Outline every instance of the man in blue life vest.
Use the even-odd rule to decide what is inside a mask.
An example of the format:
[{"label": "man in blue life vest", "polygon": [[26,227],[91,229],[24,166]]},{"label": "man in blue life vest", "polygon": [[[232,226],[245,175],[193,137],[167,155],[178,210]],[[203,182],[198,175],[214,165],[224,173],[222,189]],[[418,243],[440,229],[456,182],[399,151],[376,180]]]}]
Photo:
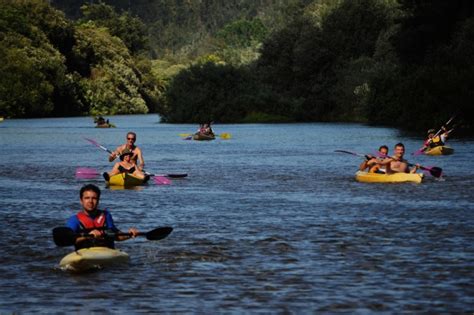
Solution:
[{"label": "man in blue life vest", "polygon": [[114,234],[121,232],[115,225],[112,216],[108,210],[99,210],[98,207],[101,192],[99,188],[91,183],[82,187],[80,191],[80,201],[82,208],[77,214],[69,218],[66,225],[76,233],[91,236],[83,236],[77,237],[75,244],[76,250],[83,248],[95,247],[100,246],[114,248],[114,241],[123,241],[136,236],[139,232],[137,229],[133,228],[128,229],[131,236],[125,235],[118,235]]}]

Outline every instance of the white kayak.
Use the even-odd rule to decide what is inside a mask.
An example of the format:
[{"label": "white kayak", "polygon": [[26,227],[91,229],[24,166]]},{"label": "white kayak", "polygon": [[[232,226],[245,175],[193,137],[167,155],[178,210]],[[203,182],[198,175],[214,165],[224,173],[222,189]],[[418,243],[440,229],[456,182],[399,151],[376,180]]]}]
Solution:
[{"label": "white kayak", "polygon": [[129,260],[129,255],[125,252],[120,250],[103,247],[93,247],[89,248],[84,248],[73,252],[65,256],[60,262],[61,269],[77,272],[85,271],[93,269],[100,269],[106,266],[122,263],[127,263]]}]

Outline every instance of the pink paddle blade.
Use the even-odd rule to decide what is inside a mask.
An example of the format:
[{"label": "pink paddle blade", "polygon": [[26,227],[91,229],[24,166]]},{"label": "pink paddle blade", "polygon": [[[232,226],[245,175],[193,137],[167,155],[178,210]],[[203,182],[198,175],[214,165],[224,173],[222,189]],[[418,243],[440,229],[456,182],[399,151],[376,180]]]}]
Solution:
[{"label": "pink paddle blade", "polygon": [[171,181],[165,177],[161,176],[154,176],[153,179],[155,183],[155,184],[160,185],[170,185],[171,183]]},{"label": "pink paddle blade", "polygon": [[95,178],[95,177],[99,175],[99,174],[97,171],[97,170],[90,168],[77,168],[76,171],[75,176],[76,174],[76,178],[89,179]]}]

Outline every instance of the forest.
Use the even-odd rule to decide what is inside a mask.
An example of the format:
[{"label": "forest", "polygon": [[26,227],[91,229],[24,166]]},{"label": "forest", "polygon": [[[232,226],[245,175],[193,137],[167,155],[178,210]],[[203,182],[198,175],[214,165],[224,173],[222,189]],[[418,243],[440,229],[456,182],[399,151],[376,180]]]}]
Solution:
[{"label": "forest", "polygon": [[455,114],[459,133],[473,135],[474,67],[474,2],[467,0],[257,0],[203,0],[199,1],[165,0],[108,1],[38,0],[0,0],[0,115],[8,118],[149,113],[158,113],[165,123],[197,123],[205,121],[228,123],[277,122],[360,122],[417,131],[438,127]]}]

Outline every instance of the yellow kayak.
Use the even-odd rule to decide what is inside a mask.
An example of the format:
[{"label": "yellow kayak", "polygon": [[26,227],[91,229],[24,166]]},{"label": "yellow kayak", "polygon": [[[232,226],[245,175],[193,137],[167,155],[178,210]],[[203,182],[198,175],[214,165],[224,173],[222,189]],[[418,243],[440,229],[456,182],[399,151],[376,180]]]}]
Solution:
[{"label": "yellow kayak", "polygon": [[360,171],[358,171],[355,176],[356,180],[360,182],[371,183],[393,183],[408,182],[421,183],[425,174],[419,173],[412,174],[406,173],[384,174],[375,173],[371,173]]},{"label": "yellow kayak", "polygon": [[424,154],[429,155],[435,156],[444,155],[450,155],[454,153],[454,149],[450,148],[452,147],[444,146],[438,146],[433,148],[432,148],[424,152]]},{"label": "yellow kayak", "polygon": [[143,179],[139,178],[129,173],[120,173],[110,177],[108,182],[107,183],[112,186],[121,186],[128,187],[141,185],[147,182],[149,178],[150,177],[146,177]]},{"label": "yellow kayak", "polygon": [[60,262],[61,269],[77,272],[85,271],[93,269],[100,269],[104,267],[120,263],[127,263],[129,260],[129,255],[123,251],[104,247],[92,247],[90,248],[84,248],[73,252],[65,256]]}]

